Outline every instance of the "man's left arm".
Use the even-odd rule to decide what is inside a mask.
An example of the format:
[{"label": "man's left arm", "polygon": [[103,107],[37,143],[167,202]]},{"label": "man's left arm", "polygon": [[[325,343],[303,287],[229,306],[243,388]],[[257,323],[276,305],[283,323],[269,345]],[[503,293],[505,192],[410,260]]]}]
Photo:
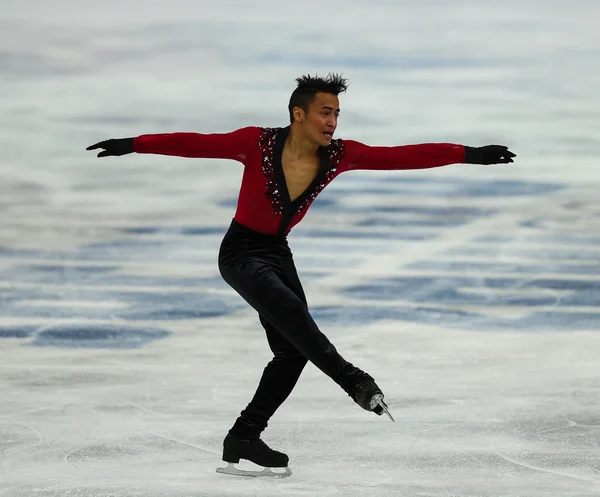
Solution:
[{"label": "man's left arm", "polygon": [[344,140],[344,155],[347,165],[346,170],[358,170],[363,169],[378,170],[425,169],[454,164],[486,164],[484,165],[512,163],[515,156],[506,146],[496,145],[489,145],[481,147],[471,147],[457,144],[445,143],[425,143],[421,144],[385,147],[381,146],[369,146],[353,140]]}]

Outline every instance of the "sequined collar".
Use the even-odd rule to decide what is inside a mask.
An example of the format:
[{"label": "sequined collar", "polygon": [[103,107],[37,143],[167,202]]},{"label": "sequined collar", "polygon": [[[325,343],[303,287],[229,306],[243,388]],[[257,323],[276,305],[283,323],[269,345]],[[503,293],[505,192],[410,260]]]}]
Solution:
[{"label": "sequined collar", "polygon": [[283,128],[263,128],[259,143],[262,155],[262,169],[266,179],[266,195],[271,201],[275,214],[281,215],[285,206],[291,207],[296,213],[300,213],[309,206],[316,197],[335,176],[338,165],[343,156],[343,140],[335,140],[327,147],[320,147],[318,151],[320,162],[320,168],[315,178],[303,193],[292,202],[290,198],[281,161],[283,149],[290,130],[290,126]]}]

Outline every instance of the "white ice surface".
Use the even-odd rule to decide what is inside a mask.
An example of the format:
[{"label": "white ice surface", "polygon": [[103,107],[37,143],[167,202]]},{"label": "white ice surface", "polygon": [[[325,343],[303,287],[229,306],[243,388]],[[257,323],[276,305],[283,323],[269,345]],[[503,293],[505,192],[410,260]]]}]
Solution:
[{"label": "white ice surface", "polygon": [[[593,0],[425,1],[240,2],[109,0],[103,2],[2,0],[0,16],[0,497],[201,496],[428,496],[434,497],[596,496],[600,494],[600,210],[598,60],[600,7]],[[220,238],[231,218],[242,169],[237,163],[143,156],[98,160],[83,148],[99,139],[167,131],[225,131],[246,125],[285,126],[287,99],[298,74],[342,70],[352,83],[343,97],[339,136],[382,145],[442,140],[468,144],[505,143],[519,155],[515,165],[493,168],[454,166],[429,171],[352,173],[339,178],[325,190],[289,240],[316,320],[345,357],[371,373],[383,389],[397,423],[362,412],[335,384],[309,364],[292,396],[272,419],[264,440],[289,454],[294,475],[286,480],[249,480],[217,475],[222,437],[251,396],[270,354],[256,317],[217,275],[216,258]]]}]

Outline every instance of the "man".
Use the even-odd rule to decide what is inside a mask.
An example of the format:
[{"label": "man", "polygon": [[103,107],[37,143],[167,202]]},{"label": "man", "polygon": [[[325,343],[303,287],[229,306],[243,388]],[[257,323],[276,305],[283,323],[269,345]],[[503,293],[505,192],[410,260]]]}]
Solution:
[{"label": "man", "polygon": [[[289,475],[288,456],[269,448],[260,438],[270,418],[291,393],[303,369],[309,360],[330,377],[362,408],[380,415],[385,412],[390,416],[381,391],[371,376],[344,359],[312,319],[287,241],[287,235],[303,218],[312,202],[328,183],[342,172],[361,169],[421,169],[459,163],[488,164],[511,163],[515,155],[504,146],[492,145],[477,148],[445,143],[435,143],[388,147],[371,147],[356,141],[333,139],[340,112],[338,95],[347,90],[347,81],[339,75],[330,74],[326,77],[303,76],[297,79],[297,87],[292,93],[289,104],[290,125],[284,128],[245,127],[229,133],[207,134],[192,133],[146,134],[134,138],[110,139],[89,146],[86,150],[103,149],[97,157],[119,156],[135,152],[201,158],[220,158],[240,161],[245,167],[236,213],[220,247],[219,269],[222,276],[258,313],[274,358],[267,364],[253,398],[234,423],[223,443],[223,459],[229,466],[218,470],[233,474],[274,475],[270,467],[285,467],[285,475]],[[233,466],[242,457],[266,468],[260,473],[241,472]]]}]

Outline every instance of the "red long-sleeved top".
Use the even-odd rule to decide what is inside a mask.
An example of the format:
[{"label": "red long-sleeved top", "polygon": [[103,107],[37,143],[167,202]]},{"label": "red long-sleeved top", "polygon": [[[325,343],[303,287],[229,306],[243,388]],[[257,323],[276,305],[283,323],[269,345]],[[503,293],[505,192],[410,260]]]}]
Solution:
[{"label": "red long-sleeved top", "polygon": [[366,169],[371,170],[422,169],[464,162],[465,150],[463,145],[444,143],[432,143],[387,147],[368,146],[357,141],[337,139],[332,141],[330,145],[319,149],[320,169],[314,181],[298,198],[292,201],[289,196],[281,163],[281,156],[290,127],[282,128],[245,127],[229,133],[206,134],[183,132],[164,134],[146,134],[134,138],[134,150],[138,153],[157,154],[195,158],[218,158],[236,160],[245,165],[235,216],[235,220],[247,227],[262,233],[284,235],[302,220],[313,200],[336,176],[345,171]]}]

